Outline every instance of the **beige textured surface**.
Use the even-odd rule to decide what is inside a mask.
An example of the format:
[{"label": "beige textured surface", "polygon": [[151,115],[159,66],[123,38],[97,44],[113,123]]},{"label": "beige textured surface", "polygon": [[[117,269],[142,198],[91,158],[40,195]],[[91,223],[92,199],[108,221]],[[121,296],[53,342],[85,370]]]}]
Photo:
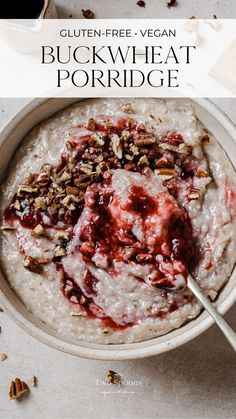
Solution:
[{"label": "beige textured surface", "polygon": [[[21,331],[4,313],[0,313],[0,323],[2,330],[0,337],[0,351],[8,354],[8,359],[0,364],[0,419],[79,419],[114,419],[125,418],[129,419],[158,418],[236,418],[236,363],[235,354],[215,326],[195,340],[172,352],[144,360],[121,362],[107,362],[79,359],[56,351],[38,342]],[[236,0],[221,1],[213,0],[179,0],[179,6],[170,10],[165,8],[165,0],[146,0],[146,9],[137,8],[135,0],[80,0],[58,0],[60,16],[67,17],[71,14],[75,17],[81,17],[80,9],[90,8],[97,12],[97,17],[135,17],[139,18],[164,17],[187,17],[194,15],[201,17],[210,17],[213,13],[222,18],[236,17]],[[32,389],[29,397],[22,402],[8,401],[8,383],[17,376],[27,381],[33,375],[38,377],[38,386]],[[27,100],[8,100],[0,99],[0,125],[4,124],[11,115],[23,105]],[[104,386],[103,380],[108,368],[123,374],[125,380],[137,381],[136,385],[127,384],[121,388]],[[221,100],[216,101],[236,123],[236,100]],[[235,305],[225,317],[236,331],[236,307]]]}]

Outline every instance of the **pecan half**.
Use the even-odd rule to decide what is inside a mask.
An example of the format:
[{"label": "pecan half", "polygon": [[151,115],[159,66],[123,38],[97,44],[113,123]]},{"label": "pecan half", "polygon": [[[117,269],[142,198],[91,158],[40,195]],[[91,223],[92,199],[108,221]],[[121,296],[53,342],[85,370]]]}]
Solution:
[{"label": "pecan half", "polygon": [[19,398],[23,395],[28,393],[29,392],[29,388],[27,384],[23,381],[18,378],[16,378],[13,382],[12,380],[9,391],[9,396],[10,400],[18,399]]}]

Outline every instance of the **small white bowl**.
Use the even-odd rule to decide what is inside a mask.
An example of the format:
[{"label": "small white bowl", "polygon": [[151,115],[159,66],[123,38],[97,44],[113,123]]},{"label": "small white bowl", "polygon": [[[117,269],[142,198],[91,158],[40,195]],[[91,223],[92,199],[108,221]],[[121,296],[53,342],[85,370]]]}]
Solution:
[{"label": "small white bowl", "polygon": [[[209,315],[204,311],[195,319],[163,336],[137,343],[129,344],[104,345],[81,342],[77,343],[63,339],[29,312],[10,287],[4,276],[0,273],[0,305],[13,320],[24,330],[32,336],[45,343],[59,350],[75,355],[88,358],[107,360],[120,360],[141,358],[159,354],[178,347],[196,337],[209,328],[213,321]],[[8,163],[17,147],[30,129],[66,106],[76,101],[76,99],[63,99],[37,99],[33,100],[15,115],[0,132],[0,178],[2,179]],[[210,101],[205,99],[193,100],[197,117],[213,134],[228,155],[234,167],[236,168],[236,128],[230,119],[215,105]],[[235,268],[229,280],[217,298],[216,305],[220,313],[224,313],[232,306],[236,299],[236,270]]]}]

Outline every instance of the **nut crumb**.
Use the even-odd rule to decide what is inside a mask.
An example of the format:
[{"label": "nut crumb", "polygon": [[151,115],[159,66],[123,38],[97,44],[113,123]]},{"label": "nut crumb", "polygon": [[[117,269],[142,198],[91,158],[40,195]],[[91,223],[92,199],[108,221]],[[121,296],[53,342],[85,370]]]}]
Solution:
[{"label": "nut crumb", "polygon": [[82,9],[82,13],[85,18],[87,19],[91,19],[95,18],[95,13],[89,9],[86,10]]},{"label": "nut crumb", "polygon": [[166,0],[167,6],[167,7],[171,7],[176,5],[177,3],[177,1],[175,0]]},{"label": "nut crumb", "polygon": [[73,317],[86,317],[87,315],[88,314],[84,311],[80,311],[76,312],[70,312],[70,315]]},{"label": "nut crumb", "polygon": [[36,387],[37,385],[37,378],[34,376],[33,375],[31,379],[27,381],[27,384],[33,387]]},{"label": "nut crumb", "polygon": [[8,358],[6,354],[2,353],[0,353],[0,361],[3,361],[7,359]]},{"label": "nut crumb", "polygon": [[143,0],[139,0],[137,3],[137,4],[139,7],[143,7],[144,8],[146,4],[145,3]]}]

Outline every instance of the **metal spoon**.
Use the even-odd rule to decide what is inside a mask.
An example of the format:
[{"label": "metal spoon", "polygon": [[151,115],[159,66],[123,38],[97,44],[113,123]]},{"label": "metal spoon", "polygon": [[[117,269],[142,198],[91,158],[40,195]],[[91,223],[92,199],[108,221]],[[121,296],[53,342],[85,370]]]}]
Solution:
[{"label": "metal spoon", "polygon": [[199,301],[201,302],[204,308],[205,308],[215,321],[215,322],[221,330],[231,345],[235,352],[236,350],[236,334],[233,330],[225,321],[208,299],[203,293],[202,291],[196,283],[194,279],[189,275],[188,277],[188,281],[187,285],[188,287]]}]

